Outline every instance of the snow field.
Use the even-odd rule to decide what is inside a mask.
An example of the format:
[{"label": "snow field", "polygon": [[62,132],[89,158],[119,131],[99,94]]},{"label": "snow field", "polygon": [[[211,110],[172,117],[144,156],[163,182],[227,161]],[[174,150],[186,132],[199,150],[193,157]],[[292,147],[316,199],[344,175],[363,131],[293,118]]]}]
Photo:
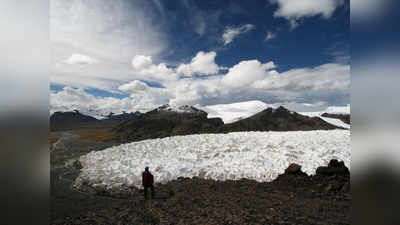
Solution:
[{"label": "snow field", "polygon": [[318,117],[325,121],[326,122],[336,126],[341,127],[348,129],[350,129],[351,125],[345,123],[339,119],[324,117],[321,115],[325,112],[300,112],[298,113],[305,116],[314,117]]},{"label": "snow field", "polygon": [[236,180],[244,178],[251,179],[261,182],[273,180],[287,168],[290,163],[296,163],[302,166],[302,170],[310,175],[315,173],[316,168],[327,164],[332,159],[343,160],[350,169],[350,132],[346,130],[333,130],[329,131],[306,131],[284,132],[238,132],[226,134],[207,134],[180,136],[134,142],[109,148],[103,151],[91,152],[79,158],[83,167],[80,174],[74,183],[78,188],[84,181],[93,187],[100,186],[110,188],[124,185],[141,187],[141,174],[145,166],[149,166],[155,178],[155,183],[164,183],[182,177],[190,177],[199,176],[207,179],[222,180]]}]

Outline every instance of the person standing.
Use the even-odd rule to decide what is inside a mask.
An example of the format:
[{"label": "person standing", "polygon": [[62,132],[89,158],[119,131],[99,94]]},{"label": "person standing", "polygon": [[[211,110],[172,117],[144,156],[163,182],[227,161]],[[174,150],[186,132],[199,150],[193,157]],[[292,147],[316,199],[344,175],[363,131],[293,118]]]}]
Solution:
[{"label": "person standing", "polygon": [[144,198],[147,199],[147,192],[150,187],[151,190],[151,196],[153,199],[155,194],[154,187],[154,176],[150,173],[149,168],[150,167],[145,167],[145,171],[142,174],[142,184],[144,188]]}]

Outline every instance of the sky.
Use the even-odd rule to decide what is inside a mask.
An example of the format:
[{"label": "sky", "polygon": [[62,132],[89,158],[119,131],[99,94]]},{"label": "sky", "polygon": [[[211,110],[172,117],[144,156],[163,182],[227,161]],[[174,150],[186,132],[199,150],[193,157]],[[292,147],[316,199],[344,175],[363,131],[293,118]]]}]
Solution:
[{"label": "sky", "polygon": [[350,103],[350,5],[349,0],[263,0],[245,1],[235,0],[213,1],[187,0],[166,1],[158,0],[50,0],[51,73],[50,94],[51,111],[66,111],[76,109],[86,111],[113,112],[148,111],[162,104],[206,106],[256,100],[271,104],[280,104],[298,111],[310,111],[333,106],[342,106]]}]

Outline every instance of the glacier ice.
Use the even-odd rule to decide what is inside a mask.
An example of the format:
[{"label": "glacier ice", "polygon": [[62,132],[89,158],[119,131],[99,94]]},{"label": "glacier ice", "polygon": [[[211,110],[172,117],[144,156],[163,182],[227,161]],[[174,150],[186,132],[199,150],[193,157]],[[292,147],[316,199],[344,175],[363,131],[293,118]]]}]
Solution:
[{"label": "glacier ice", "polygon": [[239,132],[224,134],[205,134],[169,137],[161,139],[152,139],[115,146],[101,151],[93,151],[79,158],[83,168],[74,185],[78,187],[84,182],[92,186],[103,186],[110,188],[121,185],[141,187],[141,174],[145,166],[149,166],[155,178],[155,183],[164,183],[182,177],[190,177],[199,176],[207,179],[224,180],[235,180],[243,178],[252,179],[261,182],[273,180],[286,169],[290,163],[296,163],[302,165],[302,170],[308,174],[314,174],[318,166],[327,165],[331,159],[343,160],[350,169],[350,130],[332,130],[330,131],[303,131],[281,132]]}]

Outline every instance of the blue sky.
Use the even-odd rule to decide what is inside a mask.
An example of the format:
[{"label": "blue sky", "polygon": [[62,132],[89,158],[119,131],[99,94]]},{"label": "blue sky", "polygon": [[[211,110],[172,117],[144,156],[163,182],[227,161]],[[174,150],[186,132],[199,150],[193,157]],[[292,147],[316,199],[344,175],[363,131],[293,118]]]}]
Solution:
[{"label": "blue sky", "polygon": [[51,106],[53,110],[65,110],[71,108],[89,107],[120,111],[147,110],[163,103],[199,105],[226,104],[241,101],[258,100],[268,103],[294,104],[321,107],[336,105],[345,105],[349,103],[350,67],[350,48],[349,1],[341,0],[299,1],[295,0],[215,1],[186,0],[168,1],[157,0],[75,1],[53,0],[51,6],[50,13],[51,49],[52,53]]},{"label": "blue sky", "polygon": [[[190,12],[183,8],[178,0],[167,6],[168,12],[179,16],[173,23],[169,25],[168,34],[172,46],[176,46],[168,57],[172,60],[180,61],[191,57],[199,51],[218,51],[217,63],[227,66],[232,66],[241,60],[256,59],[262,61],[273,60],[280,63],[278,70],[285,71],[293,68],[315,66],[336,60],[328,52],[336,46],[338,50],[346,50],[345,45],[349,43],[350,33],[348,5],[341,5],[330,19],[324,19],[319,15],[305,19],[298,29],[291,30],[289,25],[284,18],[274,18],[273,14],[277,7],[264,0],[258,1],[190,1],[192,10],[196,11],[200,14],[210,14],[212,26],[206,28],[204,35],[198,35],[191,25]],[[220,37],[226,26],[239,26],[245,24],[253,24],[256,29],[238,38],[229,46],[225,47],[221,46]],[[268,31],[277,33],[277,38],[269,41],[264,41]]]}]

